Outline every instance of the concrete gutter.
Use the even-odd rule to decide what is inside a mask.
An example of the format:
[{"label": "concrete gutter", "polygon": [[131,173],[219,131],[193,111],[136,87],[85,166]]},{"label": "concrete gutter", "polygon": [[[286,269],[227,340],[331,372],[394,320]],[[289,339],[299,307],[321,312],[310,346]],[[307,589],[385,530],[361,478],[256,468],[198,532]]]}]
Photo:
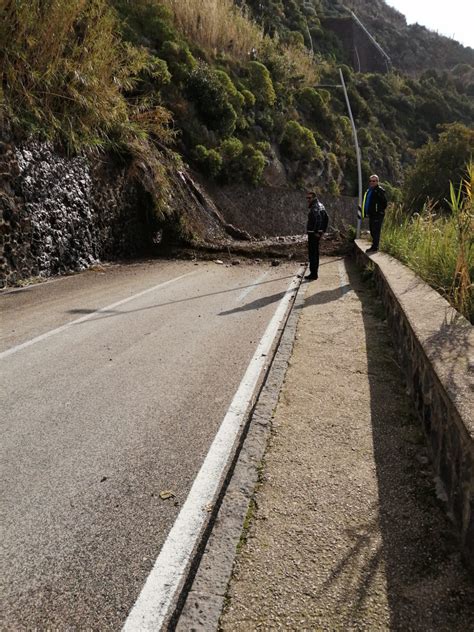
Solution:
[{"label": "concrete gutter", "polygon": [[373,269],[374,278],[387,313],[387,318],[401,361],[401,365],[423,426],[436,473],[444,489],[448,513],[459,529],[463,555],[469,566],[474,570],[474,330],[471,324],[439,294],[398,261],[383,253],[365,254],[368,243],[357,239],[355,243],[355,255],[359,264]]}]

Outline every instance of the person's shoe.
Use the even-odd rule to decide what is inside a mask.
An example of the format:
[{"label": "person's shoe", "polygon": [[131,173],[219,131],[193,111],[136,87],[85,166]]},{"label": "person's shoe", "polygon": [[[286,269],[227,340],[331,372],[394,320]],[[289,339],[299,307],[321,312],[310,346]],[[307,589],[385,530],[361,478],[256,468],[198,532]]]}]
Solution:
[{"label": "person's shoe", "polygon": [[374,253],[378,251],[378,249],[373,247],[368,248],[365,252],[371,254],[369,253]]},{"label": "person's shoe", "polygon": [[309,281],[312,280],[317,280],[319,275],[309,274],[305,276],[305,280]]}]

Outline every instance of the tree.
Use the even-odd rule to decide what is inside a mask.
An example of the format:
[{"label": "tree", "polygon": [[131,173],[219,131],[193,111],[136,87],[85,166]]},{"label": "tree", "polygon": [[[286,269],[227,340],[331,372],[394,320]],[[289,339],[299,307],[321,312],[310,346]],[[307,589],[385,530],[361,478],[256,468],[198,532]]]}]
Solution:
[{"label": "tree", "polygon": [[408,171],[405,181],[404,202],[411,210],[418,211],[422,208],[428,198],[440,204],[445,210],[449,210],[450,181],[456,184],[461,181],[466,165],[474,154],[474,130],[460,123],[454,123],[441,126],[438,140],[430,140],[418,150],[415,163]]}]

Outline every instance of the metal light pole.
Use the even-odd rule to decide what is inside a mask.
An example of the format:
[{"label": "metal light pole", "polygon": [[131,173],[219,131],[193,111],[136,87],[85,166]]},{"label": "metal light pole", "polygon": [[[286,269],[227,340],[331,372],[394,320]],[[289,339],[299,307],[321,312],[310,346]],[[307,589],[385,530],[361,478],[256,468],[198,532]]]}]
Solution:
[{"label": "metal light pole", "polygon": [[[362,180],[361,159],[360,148],[358,142],[357,131],[355,125],[349,100],[341,67],[339,69],[339,73],[348,111],[352,129],[356,154],[358,177],[358,203],[360,207],[362,204]],[[360,239],[361,225],[362,220],[360,211],[358,211],[357,220],[356,237]]]},{"label": "metal light pole", "polygon": [[[307,17],[305,17],[306,28],[307,30],[307,34],[309,41],[310,45],[311,55],[314,56],[314,51],[311,33],[309,28],[308,21]],[[308,9],[314,9],[310,4],[309,6],[308,0],[303,0],[303,8]]]},{"label": "metal light pole", "polygon": [[[339,73],[342,84],[330,85],[323,84],[315,86],[317,88],[342,88],[344,93],[346,103],[352,129],[353,137],[355,147],[358,175],[358,203],[360,207],[362,204],[362,180],[361,157],[360,148],[358,142],[357,132],[354,121],[348,95],[341,67],[339,69]],[[361,225],[362,218],[359,210],[357,215],[356,237],[360,239]]]}]

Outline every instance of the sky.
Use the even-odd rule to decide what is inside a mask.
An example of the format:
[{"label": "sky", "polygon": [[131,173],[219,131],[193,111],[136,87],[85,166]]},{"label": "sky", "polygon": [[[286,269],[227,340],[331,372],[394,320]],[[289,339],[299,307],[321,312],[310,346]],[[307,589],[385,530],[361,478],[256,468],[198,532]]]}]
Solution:
[{"label": "sky", "polygon": [[395,8],[406,17],[408,24],[417,23],[441,34],[455,39],[465,46],[474,47],[474,3],[470,0],[451,0],[447,2],[443,0],[385,0],[387,4]]}]

